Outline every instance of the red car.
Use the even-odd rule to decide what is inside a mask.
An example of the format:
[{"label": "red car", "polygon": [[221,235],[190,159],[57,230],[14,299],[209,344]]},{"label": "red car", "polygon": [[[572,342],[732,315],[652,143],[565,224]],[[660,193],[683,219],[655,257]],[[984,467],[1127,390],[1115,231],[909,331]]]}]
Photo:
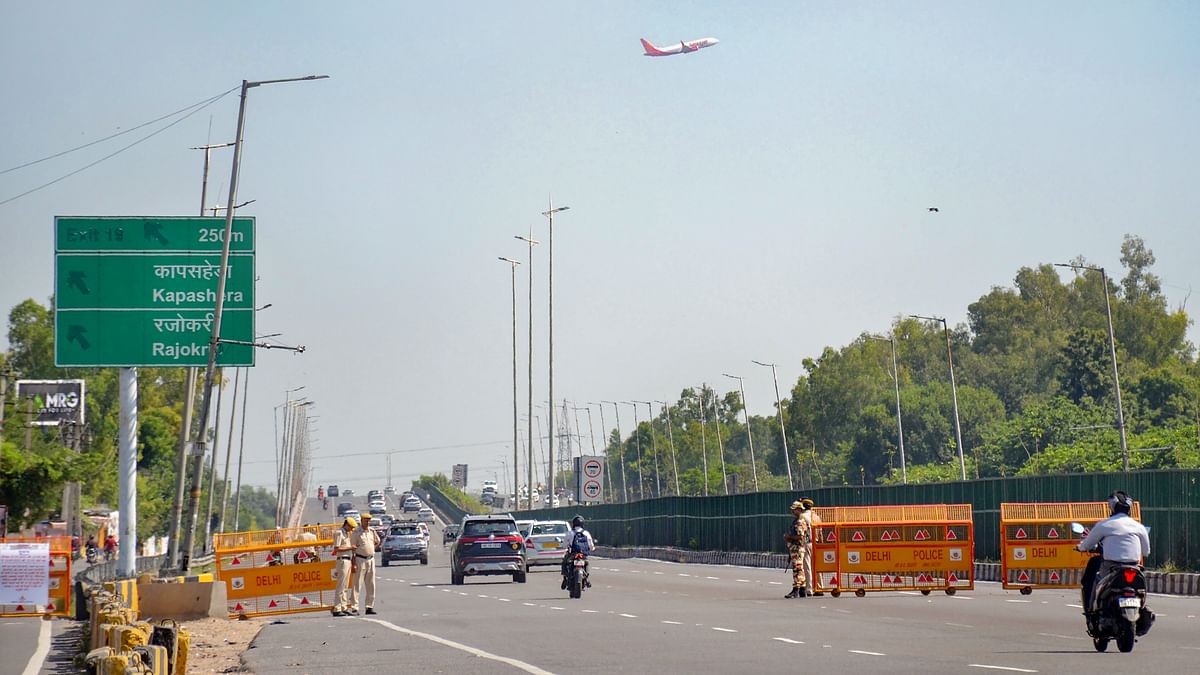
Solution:
[{"label": "red car", "polygon": [[455,585],[463,585],[466,576],[487,575],[511,575],[516,583],[526,583],[527,565],[525,544],[517,528],[515,520],[509,515],[494,514],[490,515],[467,515],[462,521],[460,534],[453,546],[451,564],[451,582]]}]

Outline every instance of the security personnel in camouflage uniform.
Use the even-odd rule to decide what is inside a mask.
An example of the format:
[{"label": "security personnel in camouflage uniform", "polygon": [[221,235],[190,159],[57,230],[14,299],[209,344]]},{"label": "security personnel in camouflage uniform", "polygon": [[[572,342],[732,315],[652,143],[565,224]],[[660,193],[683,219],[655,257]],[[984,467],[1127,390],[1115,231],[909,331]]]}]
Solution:
[{"label": "security personnel in camouflage uniform", "polygon": [[793,587],[790,593],[783,597],[787,598],[795,598],[807,596],[804,560],[804,555],[811,541],[811,532],[808,520],[803,517],[805,506],[801,501],[794,501],[790,507],[794,518],[788,533],[784,535],[788,550],[790,562],[792,566]]}]

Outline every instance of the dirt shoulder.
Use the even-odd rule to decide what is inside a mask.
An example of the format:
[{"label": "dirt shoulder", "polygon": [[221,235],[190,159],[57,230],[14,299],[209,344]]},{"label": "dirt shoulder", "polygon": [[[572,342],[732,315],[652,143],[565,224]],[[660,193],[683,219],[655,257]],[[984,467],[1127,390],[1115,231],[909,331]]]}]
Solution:
[{"label": "dirt shoulder", "polygon": [[261,629],[268,621],[260,619],[253,619],[242,621],[212,618],[185,621],[182,626],[192,633],[187,667],[189,675],[198,674],[248,672],[241,660],[241,655],[246,651]]}]

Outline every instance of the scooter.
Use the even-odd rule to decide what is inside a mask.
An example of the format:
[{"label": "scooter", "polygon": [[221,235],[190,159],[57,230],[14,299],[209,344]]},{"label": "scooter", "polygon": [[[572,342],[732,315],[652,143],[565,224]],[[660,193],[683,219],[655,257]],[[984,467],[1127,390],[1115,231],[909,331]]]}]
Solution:
[{"label": "scooter", "polygon": [[[1099,652],[1106,651],[1111,640],[1116,640],[1120,652],[1131,652],[1138,637],[1148,633],[1155,620],[1154,613],[1146,607],[1146,581],[1139,565],[1123,565],[1113,569],[1103,578],[1096,578],[1093,584],[1091,603],[1092,611],[1085,614],[1088,635],[1093,639],[1094,648]],[[1085,569],[1085,575],[1095,575],[1103,561],[1102,551],[1099,546],[1092,551],[1093,555]],[[1072,523],[1071,528],[1074,533],[1082,535],[1087,531],[1080,523]]]},{"label": "scooter", "polygon": [[94,564],[97,562],[99,555],[98,548],[94,546],[88,546],[86,549],[86,560],[88,564]]}]

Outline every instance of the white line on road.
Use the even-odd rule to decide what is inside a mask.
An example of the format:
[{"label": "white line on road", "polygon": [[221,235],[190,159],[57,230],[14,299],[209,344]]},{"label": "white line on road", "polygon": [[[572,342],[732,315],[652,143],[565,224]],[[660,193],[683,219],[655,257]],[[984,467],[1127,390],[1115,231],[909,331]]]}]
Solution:
[{"label": "white line on road", "polygon": [[1081,640],[1087,640],[1090,638],[1078,636],[1071,636],[1058,634],[1044,633],[1038,633],[1038,635],[1042,636],[1058,638],[1064,639]]},{"label": "white line on road", "polygon": [[774,637],[771,639],[789,644],[805,644],[804,642],[782,637]]},{"label": "white line on road", "polygon": [[737,633],[738,631],[734,629],[731,629],[719,627],[712,627],[712,630],[717,631],[731,633]]},{"label": "white line on road", "polygon": [[945,622],[945,625],[963,628],[967,628],[969,629],[975,626],[964,624],[948,622]]},{"label": "white line on road", "polygon": [[734,581],[741,583],[750,583],[750,580],[744,579],[737,579]]},{"label": "white line on road", "polygon": [[771,582],[767,582],[771,585],[782,585],[782,582],[774,581],[769,581]]},{"label": "white line on road", "polygon": [[877,652],[858,650],[848,650],[849,653],[853,653],[862,655],[881,656],[886,656],[886,654]]},{"label": "white line on road", "polygon": [[662,620],[661,623],[671,625],[682,625],[682,623],[680,622],[668,620]]},{"label": "white line on road", "polygon": [[678,576],[683,577],[689,577],[692,575],[685,573],[678,573]]},{"label": "white line on road", "polygon": [[466,596],[469,595],[465,592],[459,592],[459,595],[462,596]]},{"label": "white line on road", "polygon": [[619,616],[627,618],[637,618],[637,615],[633,615],[624,613],[619,614]]},{"label": "white line on road", "polygon": [[536,606],[534,603],[524,602],[525,603],[521,603],[525,606],[531,607],[535,607]]},{"label": "white line on road", "polygon": [[704,578],[708,580],[719,580],[719,578],[717,577],[712,576],[708,576]]},{"label": "white line on road", "polygon": [[37,640],[37,647],[25,668],[22,675],[35,675],[40,671],[51,646],[50,642],[52,626],[51,622],[47,620],[41,620]]},{"label": "white line on road", "polygon": [[490,596],[483,594],[478,594],[477,597],[484,598],[489,598]]},{"label": "white line on road", "polygon": [[1082,605],[1076,604],[1066,604],[1065,606],[1073,608],[1082,609],[1083,609]]},{"label": "white line on road", "polygon": [[1011,599],[1007,599],[1006,602],[1011,603],[1017,603],[1028,604],[1034,602],[1031,600]]},{"label": "white line on road", "polygon": [[499,601],[504,602],[509,602],[512,600],[505,598],[497,598]]},{"label": "white line on road", "polygon": [[565,608],[555,606],[551,606],[550,609],[559,611],[563,611],[564,609]]},{"label": "white line on road", "polygon": [[460,650],[476,656],[500,662],[534,675],[553,675],[549,672],[523,661],[490,653],[477,648],[433,635],[404,628],[383,620],[362,618],[361,620],[372,622],[403,634],[424,639]]},{"label": "white line on road", "polygon": [[1040,671],[1030,669],[982,664],[968,664],[969,667],[1017,672],[1030,673],[1036,673]]},{"label": "white line on road", "polygon": [[582,613],[598,613],[598,610],[588,609],[584,609],[580,610]]}]

